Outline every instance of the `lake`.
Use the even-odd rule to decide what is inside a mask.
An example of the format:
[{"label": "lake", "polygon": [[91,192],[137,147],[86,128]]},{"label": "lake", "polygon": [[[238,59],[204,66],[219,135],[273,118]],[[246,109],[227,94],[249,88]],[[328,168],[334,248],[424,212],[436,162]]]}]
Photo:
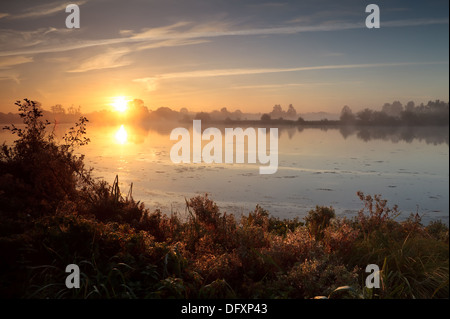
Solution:
[{"label": "lake", "polygon": [[[279,158],[278,171],[271,175],[259,175],[259,163],[253,164],[173,164],[169,156],[171,147],[177,142],[169,139],[171,129],[180,125],[161,123],[136,126],[127,124],[106,126],[94,124],[88,125],[88,135],[92,142],[78,150],[84,154],[87,166],[94,167],[94,176],[112,183],[117,173],[121,190],[125,195],[133,182],[133,197],[145,203],[150,210],[161,209],[164,213],[177,212],[182,216],[185,212],[185,200],[197,195],[208,193],[210,198],[217,203],[221,211],[235,214],[248,213],[258,204],[275,216],[283,218],[303,217],[317,205],[333,206],[337,215],[353,217],[363,205],[355,192],[360,191],[370,195],[379,194],[388,201],[388,206],[398,205],[402,214],[399,219],[407,218],[412,213],[419,212],[424,223],[438,219],[448,224],[449,214],[449,127],[441,128],[418,127],[414,128],[370,127],[365,128],[335,127],[279,127]],[[1,132],[2,140],[12,140],[8,132]],[[57,129],[60,133],[70,126],[62,125]],[[202,123],[204,128],[209,126]]]}]

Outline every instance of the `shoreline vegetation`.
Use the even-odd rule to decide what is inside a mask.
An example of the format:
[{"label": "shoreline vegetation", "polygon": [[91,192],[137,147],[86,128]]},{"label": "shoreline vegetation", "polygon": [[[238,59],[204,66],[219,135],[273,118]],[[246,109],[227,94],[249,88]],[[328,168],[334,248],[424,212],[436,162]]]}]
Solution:
[{"label": "shoreline vegetation", "polygon": [[[318,206],[303,219],[278,219],[257,204],[255,210],[241,217],[222,211],[207,194],[186,199],[187,218],[183,220],[175,213],[167,214],[158,210],[151,212],[139,201],[133,198],[131,186],[128,192],[121,192],[117,177],[112,185],[91,177],[92,169],[85,167],[82,157],[73,152],[90,141],[85,137],[88,118],[81,116],[75,126],[59,140],[46,128],[50,125],[37,102],[26,99],[16,102],[24,128],[12,125],[5,128],[18,137],[12,145],[3,144],[0,150],[0,297],[5,298],[86,298],[91,299],[132,298],[227,299],[235,298],[300,299],[321,298],[408,299],[449,298],[449,227],[438,220],[423,226],[420,216],[416,214],[401,222],[395,220],[400,211],[397,206],[389,207],[380,195],[368,195],[358,190],[357,195],[361,201],[361,210],[356,217],[349,219],[336,216],[332,207]],[[67,289],[65,267],[70,264],[78,264],[81,272],[79,289]],[[365,288],[366,268],[371,263],[380,267],[381,288]]]},{"label": "shoreline vegetation", "polygon": [[[50,111],[42,109],[42,118],[53,123],[74,123],[82,116],[87,117],[93,123],[123,124],[128,122],[136,125],[161,121],[189,124],[194,120],[200,120],[204,123],[222,125],[259,126],[263,125],[270,126],[328,127],[351,126],[355,127],[374,126],[396,127],[401,126],[427,126],[444,127],[449,125],[449,102],[437,100],[418,105],[411,101],[404,106],[401,102],[385,103],[379,112],[368,108],[355,113],[347,105],[342,108],[340,115],[322,112],[299,114],[291,103],[285,111],[281,105],[275,105],[270,113],[244,113],[239,110],[230,112],[225,108],[209,112],[191,112],[186,108],[181,108],[178,112],[168,107],[160,107],[155,110],[151,110],[145,105],[143,100],[135,99],[127,102],[127,110],[123,114],[108,110],[104,110],[83,114],[79,105],[76,109],[73,105],[67,108],[59,104],[50,107]],[[0,113],[0,123],[6,124],[17,123],[23,123],[19,113]]]}]

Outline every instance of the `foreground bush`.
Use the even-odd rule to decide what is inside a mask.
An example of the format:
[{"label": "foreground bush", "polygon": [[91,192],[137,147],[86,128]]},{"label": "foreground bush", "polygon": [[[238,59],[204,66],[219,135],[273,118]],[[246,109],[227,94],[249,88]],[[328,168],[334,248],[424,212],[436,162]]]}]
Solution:
[{"label": "foreground bush", "polygon": [[[283,235],[268,230],[269,216],[250,217],[254,212],[237,221],[233,215],[222,214],[208,197],[198,196],[187,203],[197,205],[190,218],[182,223],[175,215],[167,216],[159,212],[143,214],[139,223],[133,226],[129,223],[103,222],[92,216],[88,217],[71,212],[62,212],[33,219],[23,231],[10,236],[3,234],[0,238],[1,264],[1,297],[40,298],[275,298],[311,298],[330,295],[340,287],[351,286],[355,296],[370,298],[448,298],[448,242],[437,240],[423,227],[413,233],[404,234],[403,241],[397,241],[399,234],[379,233],[365,238],[361,233],[359,221],[342,221],[335,218],[325,230],[323,239],[319,241],[312,236],[306,226],[299,226]],[[382,288],[370,291],[364,288],[365,266],[371,262],[380,265]],[[79,265],[82,273],[80,289],[69,290],[65,286],[65,266],[72,263]],[[213,209],[209,218],[201,219],[206,213],[204,204]],[[407,223],[397,223],[398,231],[402,230]],[[341,245],[336,238],[348,238]]]}]

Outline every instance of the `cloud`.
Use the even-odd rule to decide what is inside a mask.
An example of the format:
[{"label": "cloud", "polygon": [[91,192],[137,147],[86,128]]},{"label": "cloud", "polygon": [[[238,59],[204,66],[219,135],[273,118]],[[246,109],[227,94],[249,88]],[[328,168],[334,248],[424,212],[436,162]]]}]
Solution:
[{"label": "cloud", "polygon": [[[181,42],[177,41],[197,40],[197,41],[229,36],[242,36],[285,35],[302,33],[303,32],[330,32],[366,28],[364,21],[356,22],[323,23],[312,25],[292,25],[280,27],[244,29],[235,29],[228,23],[200,25],[196,25],[186,22],[180,22],[170,25],[162,27],[141,30],[140,32],[134,32],[130,30],[123,30],[119,33],[123,36],[121,37],[107,39],[85,40],[60,42],[56,44],[51,44],[43,40],[43,45],[36,45],[30,48],[17,46],[16,49],[0,52],[0,56],[21,55],[27,55],[43,53],[63,52],[73,50],[91,47],[120,44],[133,43],[139,43],[148,47],[146,48],[156,48],[166,46],[178,46]],[[423,19],[391,21],[382,21],[381,27],[405,27],[425,25],[448,24],[448,18],[446,19]],[[195,44],[203,42],[184,42],[186,44]],[[49,32],[54,32],[56,30],[46,30]],[[62,32],[58,28],[57,32]],[[189,26],[193,27],[186,29]]]},{"label": "cloud", "polygon": [[166,47],[173,47],[191,45],[211,42],[209,40],[203,39],[192,39],[194,40],[186,39],[173,39],[169,40],[166,40],[153,43],[143,44],[136,47],[137,51],[149,49],[161,48]]},{"label": "cloud", "polygon": [[308,85],[314,85],[311,83],[284,83],[282,84],[272,84],[252,85],[244,85],[234,86],[230,88],[232,89],[275,89],[291,87],[300,87]]},{"label": "cloud", "polygon": [[446,24],[450,23],[448,18],[446,19],[411,19],[407,20],[389,21],[381,22],[381,27],[405,27],[422,26],[440,24]]},{"label": "cloud", "polygon": [[138,83],[142,83],[145,87],[147,91],[151,92],[156,90],[158,86],[158,82],[157,78],[147,77],[149,78],[144,78],[134,79],[131,81]]},{"label": "cloud", "polygon": [[375,67],[403,66],[408,65],[434,64],[449,63],[447,62],[432,62],[426,63],[400,62],[398,63],[385,63],[363,64],[333,65],[314,66],[304,67],[282,68],[262,68],[258,69],[252,68],[230,69],[203,70],[183,72],[168,73],[157,76],[158,79],[189,78],[210,77],[222,76],[245,75],[260,74],[271,73],[292,72],[314,70],[344,69],[364,68]]},{"label": "cloud", "polygon": [[182,26],[193,25],[189,23],[183,22],[161,28],[147,29],[133,35],[129,40],[134,41],[160,40],[181,39],[212,38],[228,36],[249,36],[270,35],[293,34],[304,32],[335,31],[348,29],[365,28],[364,22],[358,23],[349,23],[327,24],[327,23],[315,25],[303,25],[266,28],[242,29],[233,29],[228,25],[224,28],[218,28],[211,25],[209,29],[204,26],[193,26],[191,29],[182,31],[178,29]]},{"label": "cloud", "polygon": [[134,79],[133,82],[144,83],[148,91],[151,91],[158,87],[158,83],[162,80],[173,79],[204,78],[212,77],[231,76],[251,75],[277,73],[294,72],[317,70],[348,69],[370,68],[379,67],[393,67],[417,65],[438,64],[448,64],[448,61],[444,62],[410,62],[388,63],[359,64],[337,65],[331,65],[285,68],[251,68],[229,69],[203,70],[171,73],[167,73],[149,77]]},{"label": "cloud", "polygon": [[[118,32],[124,37],[106,39],[86,40],[82,39],[78,40],[71,38],[67,41],[67,33],[72,31],[66,28],[57,29],[52,27],[48,28],[42,28],[32,31],[0,30],[0,41],[3,43],[8,43],[9,51],[0,51],[0,57],[19,55],[32,55],[36,54],[64,52],[73,50],[90,48],[102,46],[108,46],[126,44],[130,45],[134,44],[138,44],[137,50],[152,49],[163,47],[187,45],[197,44],[209,41],[205,39],[198,39],[180,38],[166,35],[174,31],[169,31],[182,25],[182,23],[176,24],[159,28],[145,30],[140,33],[136,33],[130,30],[122,30]],[[51,38],[47,35],[51,33],[54,36]]]},{"label": "cloud", "polygon": [[[210,30],[204,28],[194,27],[189,30],[181,31],[175,30],[190,24],[184,22],[161,28],[157,28],[140,32],[133,35],[131,39],[138,40],[159,39],[157,40],[180,39],[209,38],[228,36],[248,36],[271,35],[294,34],[306,32],[327,32],[366,28],[365,21],[353,22],[326,22],[313,25],[294,25],[279,27],[264,28],[244,29],[232,29],[229,24],[225,24],[223,28]],[[381,27],[403,27],[438,24],[448,24],[448,18],[446,19],[417,19],[413,20],[383,21]]]},{"label": "cloud", "polygon": [[166,47],[170,47],[190,45],[208,42],[207,40],[167,40],[153,43],[136,45],[135,47],[129,46],[127,48],[111,49],[98,55],[91,57],[83,62],[80,66],[67,72],[73,73],[78,72],[84,72],[101,69],[111,68],[115,68],[129,65],[133,62],[130,59],[126,60],[122,57],[132,52],[138,52],[143,50]]},{"label": "cloud", "polygon": [[19,75],[16,71],[12,70],[0,70],[0,81],[7,81],[11,80],[18,84],[20,84],[20,80]]},{"label": "cloud", "polygon": [[[59,12],[65,12],[65,8],[69,3],[63,2],[65,3],[57,2],[53,2],[47,4],[39,5],[32,7],[28,8],[22,12],[17,14],[7,14],[6,18],[11,20],[20,19],[25,19],[43,17],[47,16],[52,15]],[[84,0],[80,1],[71,2],[74,4],[81,5],[86,3],[88,1]],[[0,12],[0,18],[2,17]]]},{"label": "cloud", "polygon": [[19,56],[15,56],[11,57],[5,57],[0,59],[0,69],[6,69],[16,65],[18,65],[31,62],[33,61],[33,58],[31,57]]},{"label": "cloud", "polygon": [[180,28],[188,25],[192,23],[186,22],[177,22],[177,23],[170,25],[161,27],[151,28],[146,28],[137,33],[133,32],[130,34],[132,34],[131,39],[170,39],[172,34],[176,34],[176,30]]},{"label": "cloud", "polygon": [[53,46],[61,45],[61,38],[65,37],[70,30],[66,28],[60,29],[52,27],[46,27],[44,28],[39,28],[34,30],[28,31],[5,29],[0,29],[0,42],[10,49],[13,52],[4,50],[0,52],[0,56],[27,55],[35,54],[41,50],[46,51],[52,51],[45,46],[53,42]]},{"label": "cloud", "polygon": [[123,59],[124,55],[130,53],[130,49],[120,49],[110,50],[106,52],[87,59],[87,60],[83,61],[80,66],[74,69],[68,71],[66,72],[76,73],[85,72],[89,71],[102,69],[115,68],[129,65],[132,61]]},{"label": "cloud", "polygon": [[309,87],[314,86],[333,85],[350,84],[361,83],[358,81],[342,81],[338,82],[315,82],[293,83],[289,83],[273,84],[251,85],[244,85],[234,86],[230,88],[232,89],[280,89],[292,87]]}]

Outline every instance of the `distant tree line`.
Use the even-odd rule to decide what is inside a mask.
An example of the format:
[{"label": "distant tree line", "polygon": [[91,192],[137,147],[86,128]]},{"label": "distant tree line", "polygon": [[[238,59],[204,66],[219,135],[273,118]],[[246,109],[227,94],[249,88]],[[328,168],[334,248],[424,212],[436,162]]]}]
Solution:
[{"label": "distant tree line", "polygon": [[[81,106],[76,107],[72,105],[66,108],[60,104],[57,104],[50,107],[50,111],[48,110],[44,110],[39,102],[35,101],[35,106],[42,114],[43,118],[51,122],[64,123],[72,123],[78,120],[82,114],[81,110]],[[18,113],[4,113],[0,112],[0,123],[18,123],[22,122],[22,119]]]},{"label": "distant tree line", "polygon": [[385,103],[382,107],[381,111],[377,111],[366,108],[363,110],[356,113],[353,113],[350,107],[346,105],[343,107],[340,116],[340,121],[345,124],[380,125],[449,125],[449,104],[450,103],[438,100],[430,101],[426,104],[415,105],[415,102],[411,101],[404,105],[400,101],[395,101],[392,103]]},{"label": "distant tree line", "polygon": [[299,116],[296,110],[291,103],[286,111],[282,109],[281,105],[277,104],[278,105],[274,105],[273,110],[269,113],[264,113],[261,117],[261,121],[267,121],[276,120],[280,121],[285,120],[296,120],[300,122],[304,121],[303,118],[299,117]]},{"label": "distant tree line", "polygon": [[[322,117],[319,111],[320,120],[305,120],[296,110],[291,103],[285,111],[280,104],[274,105],[272,111],[268,113],[244,113],[240,110],[230,111],[225,107],[209,112],[191,112],[184,107],[177,111],[167,107],[160,107],[151,111],[140,98],[128,102],[128,108],[126,113],[119,116],[110,110],[102,110],[86,114],[92,122],[114,123],[128,121],[136,124],[151,121],[172,121],[191,122],[194,118],[207,122],[217,122],[230,123],[242,121],[252,122],[259,121],[274,125],[294,124],[341,125],[384,125],[388,126],[405,125],[449,125],[449,103],[440,100],[430,101],[426,104],[422,103],[417,105],[412,100],[405,105],[398,101],[383,104],[380,111],[367,108],[355,113],[347,104],[342,108],[339,120],[329,120],[325,112]],[[51,122],[64,123],[73,123],[81,114],[81,108],[72,106],[66,108],[59,104],[50,107],[50,111],[43,110],[39,103],[38,107],[43,111],[43,117]],[[22,120],[17,113],[0,113],[0,123],[18,123]]]}]

